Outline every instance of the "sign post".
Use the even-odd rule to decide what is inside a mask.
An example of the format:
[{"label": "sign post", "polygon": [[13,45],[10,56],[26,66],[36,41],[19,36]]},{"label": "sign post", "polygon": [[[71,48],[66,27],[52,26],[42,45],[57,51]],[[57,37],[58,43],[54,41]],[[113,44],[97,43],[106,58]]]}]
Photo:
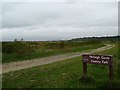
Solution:
[{"label": "sign post", "polygon": [[83,76],[86,77],[87,75],[87,64],[83,62]]},{"label": "sign post", "polygon": [[94,64],[105,65],[109,66],[109,80],[111,81],[113,78],[113,68],[112,55],[107,55],[109,56],[103,55],[93,55],[87,54],[83,54],[82,56],[83,60],[82,58],[83,64],[83,77],[86,77],[87,75],[87,63]]}]

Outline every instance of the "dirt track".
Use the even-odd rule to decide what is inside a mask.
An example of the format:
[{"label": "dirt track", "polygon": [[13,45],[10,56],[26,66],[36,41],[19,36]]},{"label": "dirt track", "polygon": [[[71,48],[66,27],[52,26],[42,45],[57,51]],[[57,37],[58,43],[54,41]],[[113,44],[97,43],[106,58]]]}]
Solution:
[{"label": "dirt track", "polygon": [[[13,62],[5,64],[2,65],[2,73],[8,73],[8,72],[17,70],[24,69],[32,67],[41,65],[48,64],[59,61],[66,60],[70,58],[74,58],[75,57],[83,55],[81,54],[86,52],[76,52],[77,53],[72,53],[61,55],[47,57],[43,58],[30,60],[26,61],[23,61]],[[89,54],[91,53],[98,52],[102,51],[107,50],[115,46],[116,45],[107,45],[107,46],[92,50],[92,51],[86,53],[90,53]]]}]

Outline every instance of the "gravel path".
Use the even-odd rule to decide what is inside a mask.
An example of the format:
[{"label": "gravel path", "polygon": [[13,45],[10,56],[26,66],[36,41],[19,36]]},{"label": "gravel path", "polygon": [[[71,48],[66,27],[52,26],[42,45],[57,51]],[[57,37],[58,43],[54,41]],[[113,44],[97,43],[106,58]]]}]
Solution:
[{"label": "gravel path", "polygon": [[[75,57],[83,55],[81,54],[86,52],[76,52],[77,53],[72,53],[61,55],[47,57],[43,58],[30,60],[24,61],[13,62],[7,63],[2,65],[2,72],[0,72],[1,73],[8,73],[8,72],[17,70],[24,69],[32,67],[41,65],[48,64],[59,61],[66,60],[70,58],[74,58]],[[96,49],[92,50],[86,53],[90,53],[89,54],[91,53],[103,51],[111,48],[115,46],[116,45],[109,45]]]}]

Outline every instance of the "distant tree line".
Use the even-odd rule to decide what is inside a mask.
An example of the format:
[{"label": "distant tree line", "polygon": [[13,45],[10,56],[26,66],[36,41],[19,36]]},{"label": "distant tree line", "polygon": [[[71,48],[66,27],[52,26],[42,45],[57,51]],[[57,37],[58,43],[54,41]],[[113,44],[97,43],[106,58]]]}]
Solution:
[{"label": "distant tree line", "polygon": [[88,37],[78,38],[72,39],[69,41],[78,41],[91,40],[98,40],[109,41],[113,41],[120,40],[120,36],[119,35],[117,36],[111,36],[99,37]]}]

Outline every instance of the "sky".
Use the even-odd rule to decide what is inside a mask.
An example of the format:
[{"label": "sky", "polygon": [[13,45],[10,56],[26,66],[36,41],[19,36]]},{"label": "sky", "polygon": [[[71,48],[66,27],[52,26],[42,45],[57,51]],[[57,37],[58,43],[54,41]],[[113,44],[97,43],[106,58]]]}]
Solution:
[{"label": "sky", "polygon": [[2,14],[0,14],[0,18],[2,15],[2,25],[1,29],[2,33],[2,40],[5,41],[10,41],[16,39],[14,38],[19,39],[23,38],[25,40],[35,41],[40,40],[38,41],[58,40],[66,40],[74,38],[84,37],[101,36],[111,36],[118,35],[118,2],[80,2],[80,0],[71,0],[71,3],[67,0],[63,0],[60,2],[45,0],[47,2],[3,2],[2,5]]}]

